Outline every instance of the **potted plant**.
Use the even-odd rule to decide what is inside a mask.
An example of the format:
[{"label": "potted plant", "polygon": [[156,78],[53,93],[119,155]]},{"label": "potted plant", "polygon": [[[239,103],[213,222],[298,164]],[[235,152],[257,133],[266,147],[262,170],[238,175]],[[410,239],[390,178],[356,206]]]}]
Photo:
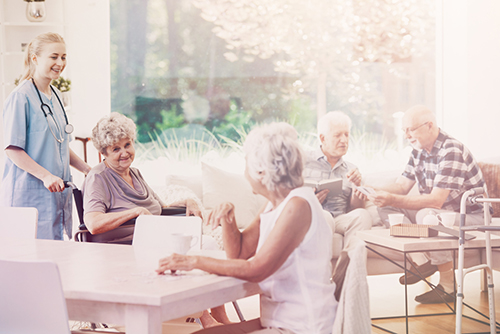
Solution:
[{"label": "potted plant", "polygon": [[52,81],[51,84],[59,90],[62,94],[62,101],[65,107],[69,106],[70,102],[70,97],[69,92],[71,88],[71,80],[65,78],[61,76],[57,79]]}]

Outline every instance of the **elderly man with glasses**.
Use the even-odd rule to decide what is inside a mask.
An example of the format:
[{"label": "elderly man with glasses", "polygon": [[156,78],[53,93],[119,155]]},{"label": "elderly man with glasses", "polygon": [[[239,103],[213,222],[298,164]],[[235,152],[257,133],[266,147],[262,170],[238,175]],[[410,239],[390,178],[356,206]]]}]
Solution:
[{"label": "elderly man with glasses", "polygon": [[[435,115],[427,108],[423,106],[414,106],[405,112],[403,119],[403,131],[413,150],[404,171],[394,183],[382,189],[377,189],[376,193],[369,197],[379,208],[380,218],[388,225],[388,214],[395,213],[404,213],[406,223],[422,224],[425,216],[433,212],[437,214],[443,212],[459,212],[461,195],[466,191],[473,188],[484,187],[485,183],[480,169],[476,161],[468,149],[460,142],[447,134],[437,126]],[[420,303],[440,303],[454,300],[454,275],[451,252],[445,252],[441,251],[422,254],[414,254],[411,259],[413,272],[420,272],[424,278],[440,271],[440,281],[437,289],[425,293],[416,297],[415,300]],[[478,203],[468,207],[466,225],[482,224],[483,216],[483,206]],[[414,284],[422,279],[408,272],[406,276],[407,284]],[[419,194],[414,196],[408,194],[416,182],[418,186]],[[403,275],[400,279],[401,285],[406,281]],[[459,224],[459,217],[457,213],[455,225]]]}]

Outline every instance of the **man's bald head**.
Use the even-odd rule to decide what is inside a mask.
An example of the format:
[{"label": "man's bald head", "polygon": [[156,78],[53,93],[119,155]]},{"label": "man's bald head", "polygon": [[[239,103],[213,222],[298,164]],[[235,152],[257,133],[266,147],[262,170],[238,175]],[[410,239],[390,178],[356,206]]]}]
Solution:
[{"label": "man's bald head", "polygon": [[436,118],[434,114],[431,110],[426,107],[422,105],[418,105],[410,108],[404,113],[403,120],[403,124],[406,123],[411,127],[426,123],[427,122],[432,122],[433,125],[437,127],[436,122]]},{"label": "man's bald head", "polygon": [[402,120],[403,130],[407,139],[414,148],[419,149],[425,149],[430,152],[439,134],[439,129],[436,123],[436,118],[433,112],[425,106],[419,105],[412,107],[405,112]]}]

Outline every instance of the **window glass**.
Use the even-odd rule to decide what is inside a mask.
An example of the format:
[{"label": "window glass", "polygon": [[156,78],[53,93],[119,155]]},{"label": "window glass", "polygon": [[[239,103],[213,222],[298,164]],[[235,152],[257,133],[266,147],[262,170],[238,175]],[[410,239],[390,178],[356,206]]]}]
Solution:
[{"label": "window glass", "polygon": [[314,133],[317,117],[327,111],[340,110],[346,112],[353,120],[350,150],[372,150],[401,149],[404,145],[399,122],[401,112],[418,103],[435,109],[435,0],[317,0],[313,1],[293,0],[111,0],[111,49],[112,109],[131,116],[137,122],[140,142],[147,143],[170,128],[208,129],[219,140],[226,138],[236,141],[255,124],[276,120],[284,120],[294,125],[301,134]]}]

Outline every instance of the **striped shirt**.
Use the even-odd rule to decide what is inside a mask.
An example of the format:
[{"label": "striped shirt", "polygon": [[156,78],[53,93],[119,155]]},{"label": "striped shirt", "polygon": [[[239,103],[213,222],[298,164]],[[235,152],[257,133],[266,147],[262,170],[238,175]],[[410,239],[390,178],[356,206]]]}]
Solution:
[{"label": "striped shirt", "polygon": [[352,191],[352,184],[347,179],[346,174],[351,170],[356,168],[356,166],[340,158],[336,165],[332,168],[326,157],[323,153],[321,149],[308,152],[304,155],[306,156],[304,169],[303,173],[304,179],[319,181],[329,179],[335,179],[339,178],[343,179],[342,192],[339,196],[327,196],[325,200],[322,204],[324,210],[328,211],[335,217],[348,212],[349,210],[350,202]]},{"label": "striped shirt", "polygon": [[[471,153],[462,143],[446,134],[441,129],[430,153],[425,150],[413,150],[409,160],[402,175],[407,178],[417,183],[420,194],[430,194],[433,188],[438,188],[451,190],[448,196],[441,209],[459,212],[460,208],[460,201],[463,193],[470,189],[478,187],[484,187],[485,183],[482,173],[477,163]],[[482,204],[477,203],[469,206],[467,212],[477,212],[482,211]]]}]

